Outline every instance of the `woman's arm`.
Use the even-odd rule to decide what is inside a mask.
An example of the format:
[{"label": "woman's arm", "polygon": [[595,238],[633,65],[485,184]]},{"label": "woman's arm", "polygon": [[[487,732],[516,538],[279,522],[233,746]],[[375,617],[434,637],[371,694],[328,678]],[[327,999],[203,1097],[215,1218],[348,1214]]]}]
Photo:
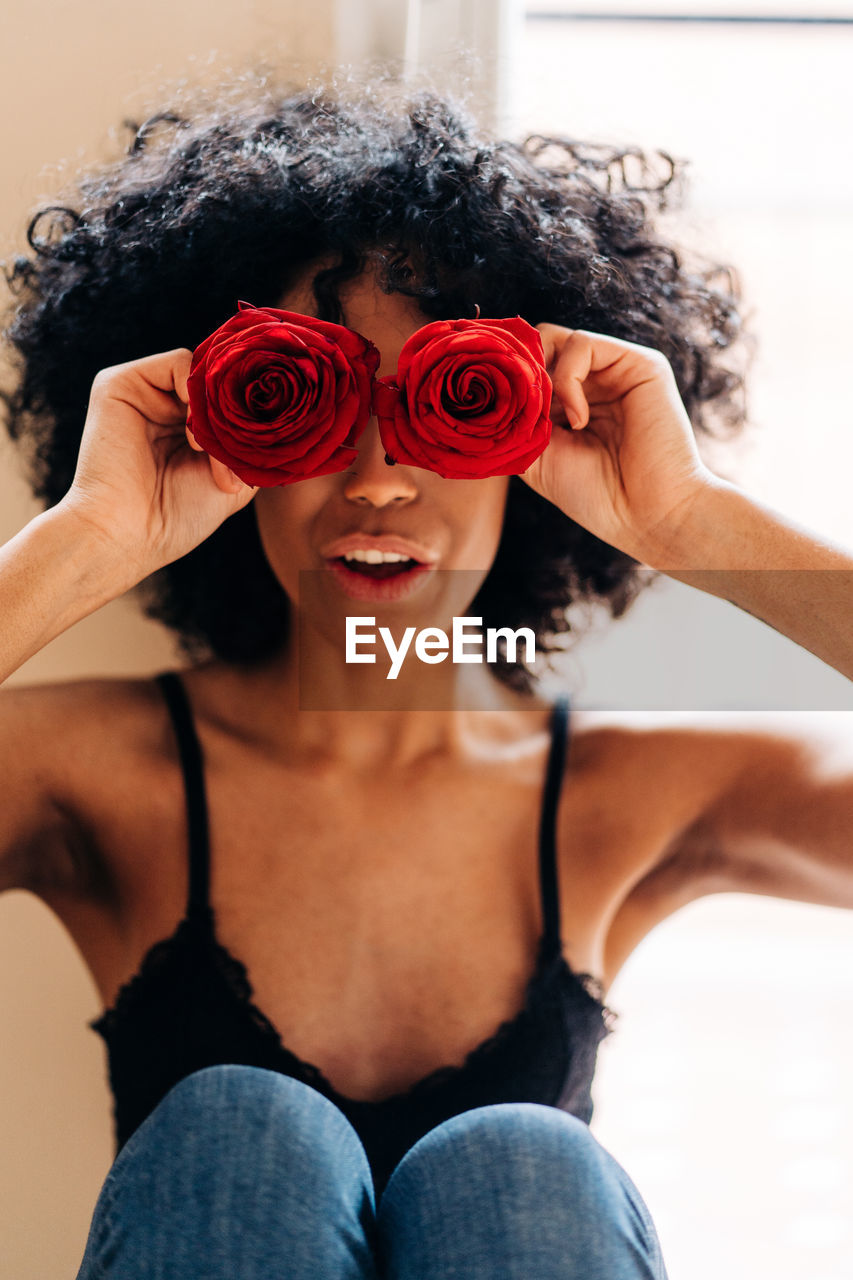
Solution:
[{"label": "woman's arm", "polygon": [[61,505],[32,519],[29,524],[0,549],[0,683],[53,638],[134,585],[133,575],[128,576],[128,560],[90,527]]},{"label": "woman's arm", "polygon": [[[662,921],[701,897],[723,893],[750,893],[853,910],[853,712],[749,712],[724,711],[675,716],[670,713],[641,713],[626,719],[623,713],[586,712],[591,740],[619,766],[621,806],[595,818],[594,840],[604,836],[618,855],[622,889],[614,895],[615,909],[607,933],[602,975],[607,986],[642,939]],[[568,805],[563,812],[559,846],[570,858],[578,843],[578,814]]]},{"label": "woman's arm", "polygon": [[[52,638],[202,541],[228,516],[247,503],[255,493],[221,464],[193,450],[186,441],[186,381],[192,353],[179,349],[106,369],[95,379],[72,488],[56,507],[34,519],[0,550],[0,679],[4,679]],[[73,860],[72,824],[63,806],[55,766],[63,754],[63,730],[75,712],[61,696],[55,700],[41,689],[0,690],[0,888],[28,886],[65,870]]]},{"label": "woman's arm", "polygon": [[0,682],[60,632],[198,545],[226,518],[248,502],[255,492],[222,464],[190,448],[185,431],[190,350],[178,349],[102,370],[94,381],[74,479],[70,490],[55,508],[37,517],[0,550]]},{"label": "woman's arm", "polygon": [[699,821],[703,844],[719,852],[729,872],[729,889],[853,909],[853,713],[830,713],[817,717],[798,712],[803,722],[797,730],[754,729],[722,734],[720,744],[729,756],[719,789]]},{"label": "woman's arm", "polygon": [[729,599],[853,679],[853,554],[796,524],[712,473],[702,461],[669,364],[659,352],[601,335],[544,324],[539,327],[558,406],[557,425],[547,450],[523,476],[528,483],[592,533],[640,561],[704,591]]},{"label": "woman's arm", "polygon": [[682,520],[669,532],[665,544],[648,550],[644,562],[683,582],[730,601],[799,644],[853,680],[853,555],[779,514],[723,480],[704,484]]}]

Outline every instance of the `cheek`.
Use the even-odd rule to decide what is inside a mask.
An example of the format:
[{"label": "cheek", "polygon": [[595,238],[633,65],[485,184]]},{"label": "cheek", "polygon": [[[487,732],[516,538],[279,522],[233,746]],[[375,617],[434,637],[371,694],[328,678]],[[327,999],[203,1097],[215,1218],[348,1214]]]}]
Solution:
[{"label": "cheek", "polygon": [[445,480],[445,484],[454,486],[452,520],[454,528],[454,553],[448,567],[455,571],[448,576],[447,588],[451,599],[445,611],[452,616],[470,614],[470,606],[488,575],[495,560],[502,532],[508,486],[508,477],[495,477],[477,481]]},{"label": "cheek", "polygon": [[292,599],[296,599],[299,569],[308,567],[308,532],[315,517],[321,496],[310,492],[312,484],[321,485],[319,481],[301,481],[297,484],[262,490],[257,494],[253,504],[261,542],[266,557],[276,577]]},{"label": "cheek", "polygon": [[508,477],[496,477],[474,481],[448,481],[461,487],[455,504],[461,533],[460,542],[473,563],[486,567],[490,565],[496,554],[502,531],[508,491]]}]

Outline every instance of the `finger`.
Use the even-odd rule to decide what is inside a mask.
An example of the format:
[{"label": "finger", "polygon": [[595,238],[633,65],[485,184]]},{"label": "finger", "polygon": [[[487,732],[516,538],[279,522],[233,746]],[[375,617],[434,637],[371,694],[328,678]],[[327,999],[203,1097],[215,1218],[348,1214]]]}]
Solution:
[{"label": "finger", "polygon": [[586,367],[586,376],[595,375],[597,385],[605,392],[622,392],[627,380],[634,384],[664,375],[672,376],[671,366],[664,355],[657,349],[591,331],[570,329],[550,324],[538,325],[545,351],[550,353],[550,359],[558,363],[564,360],[572,367],[575,361],[581,367]]},{"label": "finger", "polygon": [[588,432],[571,432],[560,430],[553,433],[546,449],[521,476],[521,479],[542,495],[548,497],[562,487],[560,478],[572,477],[581,489],[588,487],[589,469],[601,450],[600,442]]},{"label": "finger", "polygon": [[136,371],[151,385],[157,389],[175,394],[184,404],[188,404],[187,381],[192,363],[192,352],[186,348],[177,348],[169,351],[138,359],[125,365],[116,366],[116,370],[125,369]]},{"label": "finger", "polygon": [[659,359],[661,354],[656,349],[593,331],[569,328],[548,323],[537,325],[546,353],[546,359],[554,359],[569,344],[580,346],[587,342],[592,353],[591,372],[601,372],[612,365],[618,360],[627,357]]},{"label": "finger", "polygon": [[564,410],[569,426],[574,430],[583,429],[589,423],[589,406],[583,388],[583,383],[589,375],[593,360],[592,344],[586,331],[572,330],[548,324],[538,326],[542,338],[548,372],[557,398]]},{"label": "finger", "polygon": [[187,403],[187,380],[193,354],[187,349],[180,349],[105,368],[99,371],[93,380],[91,392],[91,404],[103,403],[105,399],[124,403],[154,424],[173,425],[185,418]]},{"label": "finger", "polygon": [[183,403],[188,405],[189,401],[188,388],[187,384],[192,362],[192,352],[185,348],[179,348],[174,352],[173,379],[175,392]]},{"label": "finger", "polygon": [[[241,493],[247,490],[256,491],[256,487],[247,485],[225,464],[209,455],[208,456],[211,473],[214,482],[221,491],[228,493]],[[206,452],[196,439],[189,427],[185,427],[185,432],[188,443],[193,450],[200,453]]]},{"label": "finger", "polygon": [[227,466],[213,457],[209,457],[212,478],[217,487],[224,493],[237,494],[242,494],[248,491],[257,491],[251,486],[247,485]]}]

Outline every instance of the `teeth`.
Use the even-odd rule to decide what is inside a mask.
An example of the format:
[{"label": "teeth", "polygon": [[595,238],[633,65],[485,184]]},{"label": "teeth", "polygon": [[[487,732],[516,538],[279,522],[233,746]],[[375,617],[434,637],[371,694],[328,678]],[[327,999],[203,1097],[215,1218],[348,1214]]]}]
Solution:
[{"label": "teeth", "polygon": [[402,562],[411,558],[396,552],[385,552],[372,548],[363,550],[359,549],[346,553],[343,558],[347,561],[356,561],[370,564],[393,563]]}]

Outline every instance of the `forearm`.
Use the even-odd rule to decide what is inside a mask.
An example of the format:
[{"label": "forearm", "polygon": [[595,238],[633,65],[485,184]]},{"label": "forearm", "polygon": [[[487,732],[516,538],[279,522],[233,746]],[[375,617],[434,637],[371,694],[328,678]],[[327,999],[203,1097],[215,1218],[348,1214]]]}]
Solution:
[{"label": "forearm", "polygon": [[722,480],[703,490],[667,539],[649,550],[644,562],[676,579],[732,602],[811,652],[853,680],[853,554],[792,521]]},{"label": "forearm", "polygon": [[56,636],[132,586],[134,581],[117,550],[113,548],[59,506],[36,517],[0,549],[0,683]]}]

